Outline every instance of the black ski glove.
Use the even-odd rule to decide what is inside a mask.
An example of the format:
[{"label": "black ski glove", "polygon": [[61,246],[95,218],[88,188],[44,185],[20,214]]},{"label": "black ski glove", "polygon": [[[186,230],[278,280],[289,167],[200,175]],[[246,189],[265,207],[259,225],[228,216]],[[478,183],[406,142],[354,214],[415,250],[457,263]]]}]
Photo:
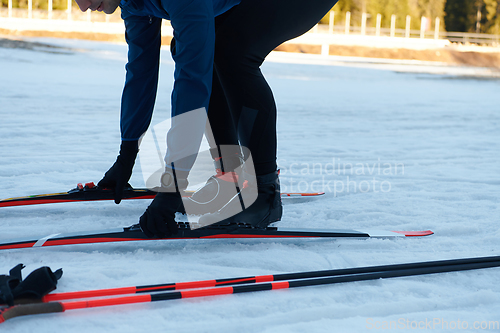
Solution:
[{"label": "black ski glove", "polygon": [[157,194],[150,205],[146,210],[146,211],[140,218],[140,226],[145,235],[149,237],[157,237],[161,238],[168,237],[178,232],[178,226],[175,220],[175,213],[184,210],[181,196],[179,192],[163,192]]},{"label": "black ski glove", "polygon": [[10,306],[14,306],[14,296],[12,290],[18,286],[22,280],[21,271],[24,267],[24,264],[19,264],[13,268],[9,271],[9,275],[0,275],[0,304],[6,304]]},{"label": "black ski glove", "polygon": [[122,194],[125,187],[128,186],[128,182],[131,176],[136,157],[138,153],[138,141],[122,141],[119,154],[114,164],[105,174],[102,180],[99,181],[98,186],[102,188],[114,189],[114,200],[116,204],[120,203],[122,198]]},{"label": "black ski glove", "polygon": [[57,282],[62,277],[62,268],[54,272],[48,267],[44,266],[39,268],[30,273],[23,281],[21,271],[25,267],[22,263],[10,270],[9,275],[0,275],[0,304],[6,304],[9,306],[14,306],[14,300],[25,298],[32,300],[40,300],[44,296],[56,288]]}]

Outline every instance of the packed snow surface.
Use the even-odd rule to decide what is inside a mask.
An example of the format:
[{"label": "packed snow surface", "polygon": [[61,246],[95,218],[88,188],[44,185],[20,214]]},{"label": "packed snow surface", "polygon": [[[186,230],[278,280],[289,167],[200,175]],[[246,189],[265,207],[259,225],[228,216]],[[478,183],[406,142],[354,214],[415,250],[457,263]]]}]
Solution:
[{"label": "packed snow surface", "polygon": [[[319,199],[286,204],[280,227],[403,230],[434,230],[434,236],[402,239],[336,240],[231,240],[153,241],[53,247],[0,251],[0,273],[5,274],[18,263],[25,263],[24,275],[41,266],[64,269],[57,291],[69,291],[281,273],[493,255],[500,255],[499,207],[500,195],[500,81],[465,69],[419,65],[404,73],[405,65],[369,64],[359,66],[352,62],[315,63],[311,57],[273,55],[262,69],[273,89],[278,107],[279,164],[283,191],[326,191],[326,195]],[[0,332],[362,332],[391,330],[474,331],[500,331],[500,268],[482,270],[183,300],[119,306],[17,318],[1,324]],[[120,143],[119,114],[127,51],[125,45],[69,40],[41,39],[32,40],[59,46],[28,49],[0,48],[0,198],[65,191],[81,182],[98,181],[115,160]],[[141,199],[134,202],[93,202],[0,208],[0,240],[126,226],[136,223],[150,202]],[[153,125],[168,119],[174,66],[167,48],[162,50],[161,77]],[[145,186],[138,162],[130,183],[136,187]]]}]

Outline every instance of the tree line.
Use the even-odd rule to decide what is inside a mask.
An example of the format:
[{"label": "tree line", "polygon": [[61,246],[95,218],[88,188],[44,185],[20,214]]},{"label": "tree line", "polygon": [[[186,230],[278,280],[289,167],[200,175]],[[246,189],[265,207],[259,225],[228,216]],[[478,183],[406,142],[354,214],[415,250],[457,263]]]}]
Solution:
[{"label": "tree line", "polygon": [[[429,19],[430,23],[429,29],[434,30],[435,19],[440,18],[440,30],[459,32],[474,32],[500,34],[500,0],[385,0],[340,0],[333,8],[335,22],[338,24],[345,21],[346,12],[351,12],[351,25],[360,27],[362,14],[367,12],[367,26],[375,27],[377,13],[382,15],[381,27],[390,27],[392,14],[396,15],[396,28],[405,28],[407,15],[411,16],[411,29],[420,29],[421,17],[423,16]],[[328,24],[329,14],[321,21]]]},{"label": "tree line", "polygon": [[[381,27],[390,27],[392,14],[396,15],[396,28],[405,28],[407,15],[411,16],[411,29],[420,29],[421,16],[429,18],[430,24],[429,29],[434,30],[435,18],[440,18],[440,30],[462,32],[474,32],[500,34],[500,0],[379,0],[341,0],[332,8],[336,24],[342,24],[345,20],[346,12],[351,12],[351,25],[360,27],[362,14],[367,12],[367,27],[375,27],[377,14],[382,14]],[[53,0],[53,9],[62,10],[67,9],[67,0]],[[33,0],[33,8],[47,10],[48,0]],[[14,8],[28,8],[28,0],[12,0]],[[329,23],[329,13],[322,21],[322,23]],[[8,0],[1,0],[4,7],[8,6]]]},{"label": "tree line", "polygon": [[[48,8],[48,0],[34,0],[32,1],[33,5],[33,9],[38,9],[47,10]],[[66,10],[67,8],[67,0],[53,0],[53,9],[56,10]],[[28,7],[28,0],[12,0],[12,4],[13,8],[18,8],[27,9]],[[8,0],[1,0],[3,8],[8,6]],[[73,6],[77,6],[75,1],[73,0]]]}]

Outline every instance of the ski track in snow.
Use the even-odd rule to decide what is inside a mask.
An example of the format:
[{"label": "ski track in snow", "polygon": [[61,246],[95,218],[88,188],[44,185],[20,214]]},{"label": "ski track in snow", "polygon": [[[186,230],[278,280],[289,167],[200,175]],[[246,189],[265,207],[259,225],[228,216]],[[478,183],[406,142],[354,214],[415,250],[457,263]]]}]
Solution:
[{"label": "ski track in snow", "polygon": [[[281,227],[411,230],[433,229],[435,236],[397,240],[247,240],[157,241],[122,244],[104,244],[1,251],[0,266],[2,275],[18,263],[25,263],[24,275],[43,265],[65,270],[57,291],[68,291],[254,275],[481,256],[499,255],[500,149],[500,81],[418,73],[402,73],[368,68],[266,62],[262,69],[275,93],[278,109],[279,162],[284,190],[326,190],[323,198],[286,206]],[[1,332],[145,332],[158,331],[192,332],[371,332],[370,323],[431,321],[438,319],[450,322],[467,321],[470,329],[475,321],[500,321],[500,268],[483,270],[224,296],[111,307],[13,319],[0,325]],[[125,45],[70,40],[35,39],[70,49],[62,53],[0,48],[0,150],[0,198],[69,190],[79,182],[98,181],[115,160],[119,145],[119,112],[127,50]],[[115,204],[111,202],[78,203],[5,208],[0,209],[1,239],[124,226],[135,223],[148,205],[148,200]],[[161,77],[153,125],[169,117],[173,65],[167,48],[162,51]],[[138,162],[130,183],[137,187],[144,186]],[[432,331],[448,331],[445,326],[435,325]]]}]

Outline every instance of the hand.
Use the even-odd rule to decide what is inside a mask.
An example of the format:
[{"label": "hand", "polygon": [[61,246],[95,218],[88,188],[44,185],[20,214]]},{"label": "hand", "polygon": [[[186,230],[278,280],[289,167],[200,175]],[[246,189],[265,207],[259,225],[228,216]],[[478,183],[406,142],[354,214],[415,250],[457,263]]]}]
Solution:
[{"label": "hand", "polygon": [[121,202],[123,190],[127,185],[132,173],[133,168],[138,151],[138,141],[122,141],[119,154],[114,164],[105,174],[102,180],[99,181],[98,186],[102,188],[114,189],[114,200],[117,205]]},{"label": "hand", "polygon": [[183,210],[182,200],[179,192],[159,192],[156,196],[144,214],[140,218],[140,225],[143,232],[149,237],[157,237],[161,238],[168,237],[178,232],[178,226],[175,220],[175,213]]}]

